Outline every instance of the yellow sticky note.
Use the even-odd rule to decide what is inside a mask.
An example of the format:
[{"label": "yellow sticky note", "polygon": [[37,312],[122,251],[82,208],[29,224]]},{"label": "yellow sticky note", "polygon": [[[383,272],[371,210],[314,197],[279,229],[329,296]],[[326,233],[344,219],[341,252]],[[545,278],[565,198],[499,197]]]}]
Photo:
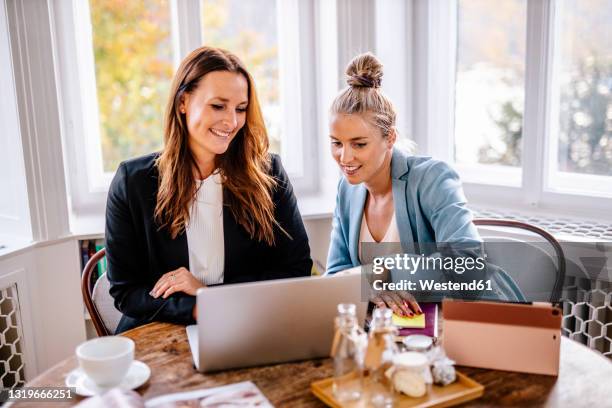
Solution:
[{"label": "yellow sticky note", "polygon": [[415,315],[411,317],[403,317],[399,316],[394,313],[392,316],[392,323],[396,326],[400,328],[425,328],[426,324],[425,317],[425,312],[419,315]]}]

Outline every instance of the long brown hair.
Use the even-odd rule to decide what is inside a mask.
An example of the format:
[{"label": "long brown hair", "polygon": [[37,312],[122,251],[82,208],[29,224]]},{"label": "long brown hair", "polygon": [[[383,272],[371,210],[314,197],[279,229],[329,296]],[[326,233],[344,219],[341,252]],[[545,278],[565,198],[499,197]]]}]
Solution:
[{"label": "long brown hair", "polygon": [[173,79],[165,115],[164,148],[156,163],[159,174],[157,200],[154,217],[159,227],[168,229],[173,240],[184,231],[189,221],[191,206],[197,193],[197,186],[194,171],[198,166],[188,146],[188,131],[185,116],[180,113],[181,100],[184,94],[193,92],[202,78],[207,74],[214,71],[227,71],[242,74],[248,82],[248,104],[245,124],[234,137],[226,152],[215,157],[215,166],[220,172],[224,189],[224,205],[228,207],[235,219],[251,236],[259,241],[264,241],[270,245],[274,244],[274,226],[278,225],[274,217],[274,204],[272,200],[272,191],[276,186],[275,179],[269,175],[270,161],[268,153],[269,141],[265,127],[253,80],[243,64],[236,56],[227,51],[211,47],[201,47],[191,52],[181,63]]}]

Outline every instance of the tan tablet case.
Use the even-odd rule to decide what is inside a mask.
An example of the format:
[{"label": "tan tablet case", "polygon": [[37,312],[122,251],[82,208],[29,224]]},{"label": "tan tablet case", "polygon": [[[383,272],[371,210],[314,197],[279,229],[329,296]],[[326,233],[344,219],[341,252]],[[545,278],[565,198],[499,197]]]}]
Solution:
[{"label": "tan tablet case", "polygon": [[518,304],[487,302],[473,302],[450,300],[444,300],[442,312],[444,317],[443,336],[443,345],[449,357],[459,365],[520,372],[551,375],[559,375],[560,331],[562,315],[560,309],[548,303]]}]

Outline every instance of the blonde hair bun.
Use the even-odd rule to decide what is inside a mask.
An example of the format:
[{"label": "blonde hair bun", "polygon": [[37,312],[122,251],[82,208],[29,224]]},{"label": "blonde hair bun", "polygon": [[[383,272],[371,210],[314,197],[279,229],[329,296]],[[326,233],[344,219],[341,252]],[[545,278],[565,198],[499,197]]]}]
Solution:
[{"label": "blonde hair bun", "polygon": [[348,65],[345,72],[347,76],[347,83],[350,87],[357,88],[379,88],[381,85],[383,73],[383,65],[372,53],[368,52],[355,56]]}]

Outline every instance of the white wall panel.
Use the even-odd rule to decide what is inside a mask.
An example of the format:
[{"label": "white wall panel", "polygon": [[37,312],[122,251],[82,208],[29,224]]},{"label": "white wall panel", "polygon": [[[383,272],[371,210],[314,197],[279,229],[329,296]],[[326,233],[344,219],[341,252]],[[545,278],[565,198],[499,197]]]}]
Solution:
[{"label": "white wall panel", "polygon": [[26,368],[26,376],[28,380],[43,371],[73,354],[76,346],[85,339],[84,309],[80,288],[80,269],[78,245],[76,240],[70,239],[39,246],[34,246],[15,255],[4,256],[0,260],[0,284],[4,285],[15,281],[18,285],[23,336],[25,342]]}]

